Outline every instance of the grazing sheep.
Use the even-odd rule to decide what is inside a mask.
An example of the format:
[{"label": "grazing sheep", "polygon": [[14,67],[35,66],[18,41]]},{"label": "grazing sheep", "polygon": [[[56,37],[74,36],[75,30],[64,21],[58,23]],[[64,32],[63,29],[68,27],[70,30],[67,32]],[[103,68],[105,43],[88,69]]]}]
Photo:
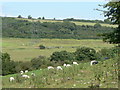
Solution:
[{"label": "grazing sheep", "polygon": [[23,78],[30,78],[30,76],[26,75],[22,75]]},{"label": "grazing sheep", "polygon": [[61,66],[57,66],[57,70],[63,70]]},{"label": "grazing sheep", "polygon": [[28,73],[28,70],[25,70],[25,73]]},{"label": "grazing sheep", "polygon": [[35,76],[35,73],[31,73],[31,76]]},{"label": "grazing sheep", "polygon": [[22,74],[25,72],[21,71],[19,72]]},{"label": "grazing sheep", "polygon": [[64,67],[66,67],[66,64],[63,64]]},{"label": "grazing sheep", "polygon": [[93,64],[98,64],[98,61],[94,60],[92,61],[91,61],[90,65],[91,63],[91,67]]},{"label": "grazing sheep", "polygon": [[9,81],[12,82],[16,79],[14,77],[10,77]]},{"label": "grazing sheep", "polygon": [[70,67],[72,65],[68,64],[67,63],[66,67]]},{"label": "grazing sheep", "polygon": [[55,68],[51,66],[48,66],[48,70],[53,69]]},{"label": "grazing sheep", "polygon": [[77,62],[73,62],[74,65],[78,65],[78,63]]}]

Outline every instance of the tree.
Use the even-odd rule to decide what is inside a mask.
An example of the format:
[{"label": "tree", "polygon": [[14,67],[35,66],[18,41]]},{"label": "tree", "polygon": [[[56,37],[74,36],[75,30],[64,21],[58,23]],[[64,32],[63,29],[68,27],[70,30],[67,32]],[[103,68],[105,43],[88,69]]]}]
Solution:
[{"label": "tree", "polygon": [[49,60],[54,61],[61,61],[70,60],[74,60],[74,54],[66,51],[62,51],[58,52],[53,52],[51,56],[50,57],[51,59]]},{"label": "tree", "polygon": [[41,17],[37,18],[40,19],[41,19]]},{"label": "tree", "polygon": [[28,19],[32,19],[31,15],[28,15]]},{"label": "tree", "polygon": [[106,18],[107,16],[109,20],[113,22],[113,24],[117,24],[119,26],[111,33],[107,33],[103,34],[104,38],[102,39],[106,42],[110,42],[108,43],[112,44],[110,43],[114,44],[118,44],[119,48],[120,46],[120,1],[116,2],[113,2],[113,0],[110,2],[109,2],[102,7],[107,8],[108,11],[104,11],[105,15]]},{"label": "tree", "polygon": [[43,21],[45,18],[46,17],[42,17]]},{"label": "tree", "polygon": [[96,51],[92,48],[86,47],[80,47],[82,48],[78,48],[75,52],[76,60],[81,60],[79,61],[84,60],[93,60],[97,59],[97,55]]},{"label": "tree", "polygon": [[19,14],[18,18],[22,18],[21,14],[20,16]]},{"label": "tree", "polygon": [[16,72],[15,70],[15,66],[16,66],[14,61],[11,61],[10,56],[8,53],[2,53],[2,58],[1,56],[2,64],[2,75],[12,74]]}]

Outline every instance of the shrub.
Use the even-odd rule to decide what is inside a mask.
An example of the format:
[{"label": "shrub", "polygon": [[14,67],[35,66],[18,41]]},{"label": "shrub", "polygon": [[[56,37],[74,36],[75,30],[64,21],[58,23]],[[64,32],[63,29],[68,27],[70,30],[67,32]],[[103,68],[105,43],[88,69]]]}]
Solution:
[{"label": "shrub", "polygon": [[30,61],[27,61],[23,62],[15,62],[17,63],[15,68],[16,72],[20,72],[21,70],[25,71],[26,70],[32,70],[32,65]]},{"label": "shrub", "polygon": [[40,50],[41,49],[45,49],[45,46],[43,45],[39,45]]},{"label": "shrub", "polygon": [[97,55],[96,51],[92,48],[86,47],[80,47],[82,48],[78,48],[75,52],[75,56],[76,60],[81,60],[79,61],[84,60],[92,60],[97,59]]},{"label": "shrub", "polygon": [[31,61],[33,69],[39,69],[40,67],[44,68],[42,67],[47,67],[47,65],[51,62],[45,58],[47,57],[42,56],[38,56],[40,57],[35,58],[34,57]]},{"label": "shrub", "polygon": [[120,48],[118,47],[114,47],[109,49],[106,48],[102,49],[97,53],[100,55],[101,59],[104,59],[109,58],[107,59],[112,58],[113,58],[117,56],[118,56],[118,54],[120,50]]},{"label": "shrub", "polygon": [[50,60],[53,61],[59,61],[72,60],[74,59],[74,54],[66,51],[61,51],[59,52],[52,52],[54,53],[50,56]]},{"label": "shrub", "polygon": [[10,56],[8,53],[2,53],[2,58],[1,56],[2,64],[2,75],[6,75],[15,73],[16,72],[15,67],[16,65],[14,61],[11,61]]}]

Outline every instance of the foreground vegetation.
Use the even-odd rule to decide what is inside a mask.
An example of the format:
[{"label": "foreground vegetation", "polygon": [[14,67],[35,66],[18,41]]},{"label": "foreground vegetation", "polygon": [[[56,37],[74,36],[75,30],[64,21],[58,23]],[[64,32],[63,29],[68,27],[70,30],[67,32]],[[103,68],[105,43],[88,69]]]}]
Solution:
[{"label": "foreground vegetation", "polygon": [[[22,79],[19,73],[18,74],[8,75],[3,77],[3,88],[54,88],[52,87],[57,88],[118,88],[118,61],[117,63],[118,58],[113,58],[115,59],[110,59],[103,61],[98,61],[100,62],[96,65],[90,66],[90,62],[80,62],[79,65],[72,65],[72,67],[63,67],[62,66],[63,70],[55,70],[57,69],[51,70],[43,69],[39,70],[31,71],[26,74],[30,76],[30,79]],[[11,77],[11,76],[15,77],[15,81],[11,82],[9,82],[9,77]],[[31,73],[35,73],[36,76],[31,76]]]}]

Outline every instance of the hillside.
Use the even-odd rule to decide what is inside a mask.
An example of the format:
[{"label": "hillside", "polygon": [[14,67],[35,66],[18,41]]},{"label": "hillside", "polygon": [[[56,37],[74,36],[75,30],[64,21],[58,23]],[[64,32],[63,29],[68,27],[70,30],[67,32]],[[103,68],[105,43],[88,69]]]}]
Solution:
[{"label": "hillside", "polygon": [[112,32],[115,29],[112,27],[108,27],[111,25],[107,24],[98,24],[83,22],[85,23],[77,22],[60,21],[52,20],[43,20],[21,19],[17,18],[3,17],[2,20],[3,24],[2,29],[3,37],[7,37],[24,38],[51,38],[68,39],[98,39],[102,38],[97,35],[104,33]]},{"label": "hillside", "polygon": [[[26,74],[30,76],[30,79],[22,79],[19,73],[11,75],[3,76],[3,88],[54,88],[52,87],[57,88],[118,88],[118,69],[117,64],[118,66],[117,58],[113,59],[109,59],[104,61],[98,61],[100,62],[96,65],[90,66],[90,62],[80,62],[79,65],[73,65],[70,67],[63,67],[62,65],[63,70],[50,70],[44,69],[33,71],[28,72],[28,73]],[[11,76],[15,77],[15,81],[11,82],[9,82],[9,77],[11,77]],[[36,76],[32,76],[31,77],[31,73],[35,73]]]}]

